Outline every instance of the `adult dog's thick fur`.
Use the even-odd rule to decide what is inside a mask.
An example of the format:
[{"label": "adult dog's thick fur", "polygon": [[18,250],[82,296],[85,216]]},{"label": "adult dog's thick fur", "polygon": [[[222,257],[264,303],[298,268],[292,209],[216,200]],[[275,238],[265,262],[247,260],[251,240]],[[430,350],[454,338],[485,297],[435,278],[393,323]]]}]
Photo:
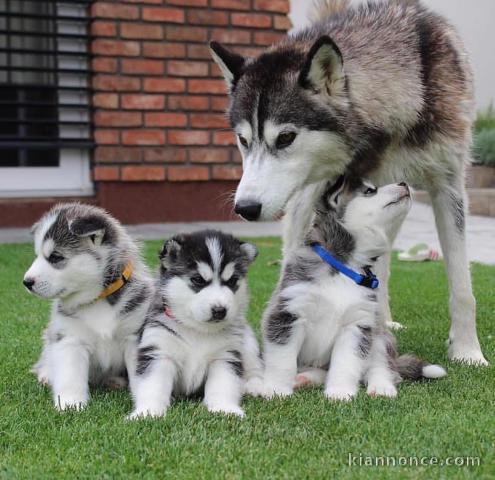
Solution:
[{"label": "adult dog's thick fur", "polygon": [[[323,180],[333,180],[345,172],[369,178],[377,185],[406,181],[413,186],[427,189],[431,196],[449,277],[451,324],[449,352],[451,359],[480,364],[487,364],[482,354],[476,332],[475,309],[465,245],[465,223],[466,197],[464,184],[465,166],[470,161],[471,131],[474,110],[472,73],[463,45],[453,27],[442,17],[425,8],[419,1],[395,0],[388,2],[372,2],[352,9],[345,1],[329,0],[320,9],[319,20],[308,28],[290,35],[256,59],[246,59],[215,43],[211,43],[212,54],[225,76],[231,95],[230,117],[243,158],[243,176],[236,193],[236,211],[248,220],[271,219],[285,212],[284,252],[286,256],[307,232],[315,199],[321,193]],[[391,322],[387,286],[389,261],[384,260],[378,269],[383,288],[380,298],[382,322]]]}]

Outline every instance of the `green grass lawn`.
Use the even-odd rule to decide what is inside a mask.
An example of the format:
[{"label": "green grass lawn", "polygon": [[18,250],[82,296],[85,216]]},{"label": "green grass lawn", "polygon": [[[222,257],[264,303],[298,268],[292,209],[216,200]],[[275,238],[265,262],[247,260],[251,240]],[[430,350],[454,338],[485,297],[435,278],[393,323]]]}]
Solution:
[{"label": "green grass lawn", "polygon": [[[31,245],[0,245],[0,322],[2,337],[0,348],[1,391],[0,396],[0,478],[119,478],[126,476],[145,478],[322,478],[495,478],[494,432],[494,367],[476,369],[447,362],[445,342],[448,332],[447,291],[445,274],[441,263],[409,264],[394,262],[391,287],[392,307],[395,319],[409,327],[398,334],[400,352],[412,352],[448,367],[448,377],[438,381],[400,384],[398,399],[369,399],[362,390],[357,399],[349,404],[336,404],[326,401],[318,388],[300,392],[289,399],[277,400],[245,399],[244,406],[247,416],[244,420],[209,414],[197,401],[181,401],[173,405],[165,419],[130,423],[123,420],[132,407],[128,392],[93,391],[91,402],[85,411],[60,414],[54,410],[49,390],[39,385],[28,371],[40,353],[42,331],[48,320],[49,303],[28,295],[21,286],[21,279],[33,256]],[[249,318],[259,333],[259,319],[277,279],[278,267],[268,263],[280,257],[280,242],[274,239],[261,239],[255,242],[261,250],[250,274],[252,297]],[[478,300],[478,329],[484,353],[494,362],[495,268],[473,265],[475,294]],[[376,467],[349,465],[349,453],[366,463],[365,456],[414,457],[438,457],[439,463],[448,457],[480,457],[480,466],[461,467],[449,466]],[[155,266],[159,242],[146,243],[146,259]]]}]

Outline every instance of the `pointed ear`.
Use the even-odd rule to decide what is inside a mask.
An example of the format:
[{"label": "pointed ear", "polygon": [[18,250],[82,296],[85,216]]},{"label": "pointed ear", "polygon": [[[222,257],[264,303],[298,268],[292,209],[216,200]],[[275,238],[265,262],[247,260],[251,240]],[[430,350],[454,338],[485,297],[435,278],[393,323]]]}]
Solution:
[{"label": "pointed ear", "polygon": [[245,58],[240,55],[230,52],[217,42],[212,41],[209,45],[210,53],[214,61],[216,62],[224,76],[226,82],[230,92],[232,92],[233,88],[243,72],[244,66],[246,61]]},{"label": "pointed ear", "polygon": [[168,268],[175,262],[179,254],[185,239],[184,235],[176,235],[170,239],[165,242],[163,247],[159,254],[159,258],[163,267]]},{"label": "pointed ear", "polygon": [[339,205],[339,201],[341,200],[341,195],[345,188],[347,183],[347,181],[344,175],[341,175],[334,184],[329,183],[325,192],[322,199],[324,206],[325,211],[331,210],[336,211]]},{"label": "pointed ear", "polygon": [[335,96],[340,94],[344,91],[345,85],[345,78],[343,64],[343,57],[338,47],[331,38],[327,36],[323,36],[318,39],[311,48],[309,52],[305,63],[300,73],[299,82],[302,87],[308,89],[315,89],[319,92],[325,92],[330,96]]},{"label": "pointed ear", "polygon": [[241,250],[248,260],[250,264],[251,263],[257,258],[258,254],[258,250],[256,246],[250,243],[246,242],[241,242],[240,247]]},{"label": "pointed ear", "polygon": [[89,237],[93,243],[97,246],[101,245],[107,228],[107,225],[104,218],[96,215],[90,215],[85,217],[77,218],[69,223],[69,231],[79,237]]},{"label": "pointed ear", "polygon": [[30,234],[34,236],[36,233],[36,232],[41,225],[42,221],[40,220],[39,220],[31,226],[30,230]]}]

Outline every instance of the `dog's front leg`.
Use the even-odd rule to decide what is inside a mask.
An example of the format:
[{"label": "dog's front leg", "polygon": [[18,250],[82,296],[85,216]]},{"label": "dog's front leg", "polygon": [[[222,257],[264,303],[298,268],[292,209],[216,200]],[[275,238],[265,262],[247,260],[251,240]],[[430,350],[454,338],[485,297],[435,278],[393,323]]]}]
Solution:
[{"label": "dog's front leg", "polygon": [[70,338],[66,337],[52,345],[50,349],[50,380],[52,385],[54,404],[57,409],[62,411],[69,408],[78,409],[84,408],[89,399],[89,388],[88,384],[89,376],[89,352],[82,344]]},{"label": "dog's front leg", "polygon": [[242,360],[244,373],[244,378],[245,382],[244,387],[244,392],[249,395],[256,396],[261,396],[263,393],[263,365],[261,360],[258,342],[253,331],[248,324],[245,328],[245,332],[243,342]]},{"label": "dog's front leg", "polygon": [[242,379],[239,372],[234,365],[225,360],[214,360],[209,367],[205,388],[204,403],[209,411],[228,414],[233,414],[242,417],[244,416],[244,412],[240,406],[242,394]]},{"label": "dog's front leg", "polygon": [[174,382],[177,372],[176,366],[172,360],[166,357],[157,356],[151,359],[151,356],[145,357],[149,352],[143,353],[143,349],[141,349],[141,355],[138,354],[138,359],[141,358],[141,362],[138,361],[136,373],[131,383],[134,402],[134,411],[129,415],[128,419],[137,419],[147,417],[161,417],[165,415],[167,409],[170,405]]}]

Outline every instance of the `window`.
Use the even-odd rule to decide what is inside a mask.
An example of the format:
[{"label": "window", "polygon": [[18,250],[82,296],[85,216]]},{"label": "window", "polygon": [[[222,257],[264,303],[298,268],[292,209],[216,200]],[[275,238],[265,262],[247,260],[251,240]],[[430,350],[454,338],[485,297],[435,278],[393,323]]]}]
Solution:
[{"label": "window", "polygon": [[84,195],[92,193],[89,165],[89,154],[92,147],[89,102],[88,37],[88,0],[43,1],[39,0],[0,0],[0,196]]}]

